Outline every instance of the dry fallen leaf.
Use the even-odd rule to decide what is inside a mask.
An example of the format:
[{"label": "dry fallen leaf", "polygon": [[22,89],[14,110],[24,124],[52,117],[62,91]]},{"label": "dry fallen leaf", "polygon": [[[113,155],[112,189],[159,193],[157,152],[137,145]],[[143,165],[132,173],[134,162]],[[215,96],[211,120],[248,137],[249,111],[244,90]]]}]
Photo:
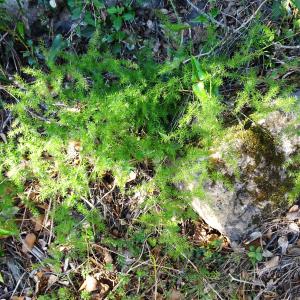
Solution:
[{"label": "dry fallen leaf", "polygon": [[88,275],[86,279],[86,283],[85,290],[88,292],[92,292],[97,290],[98,289],[97,286],[98,283],[96,279],[92,276]]},{"label": "dry fallen leaf", "polygon": [[31,233],[29,233],[29,235],[28,233],[23,241],[22,250],[25,254],[26,253],[32,250],[33,247],[36,240],[36,238],[35,234]]},{"label": "dry fallen leaf", "polygon": [[155,53],[157,53],[158,52],[161,45],[159,41],[157,41],[154,46],[153,51]]},{"label": "dry fallen leaf", "polygon": [[26,298],[23,296],[14,296],[9,299],[13,300],[23,300]]},{"label": "dry fallen leaf", "polygon": [[42,249],[42,250],[46,251],[47,249],[47,242],[45,240],[41,239],[39,239],[38,242]]},{"label": "dry fallen leaf", "polygon": [[113,260],[111,255],[107,250],[103,250],[104,257],[104,261],[106,264],[113,263]]},{"label": "dry fallen leaf", "polygon": [[49,288],[55,283],[59,280],[58,276],[57,276],[53,274],[51,274],[48,279],[48,288]]},{"label": "dry fallen leaf", "polygon": [[35,276],[37,280],[37,281],[41,279],[43,276],[44,278],[45,272],[47,270],[41,270],[43,271],[38,271]]},{"label": "dry fallen leaf", "polygon": [[282,254],[286,254],[287,248],[288,248],[288,244],[289,244],[286,236],[283,236],[278,239],[278,244],[281,248],[281,250]]},{"label": "dry fallen leaf", "polygon": [[64,264],[63,268],[64,272],[66,272],[68,268],[69,264],[69,258],[66,258]]},{"label": "dry fallen leaf", "polygon": [[170,300],[182,300],[184,299],[182,294],[178,291],[174,289],[173,289],[170,295]]},{"label": "dry fallen leaf", "polygon": [[101,290],[100,294],[97,295],[99,295],[98,298],[94,298],[97,299],[105,299],[105,298],[107,295],[110,289],[110,286],[107,284],[100,283],[100,290]]},{"label": "dry fallen leaf", "polygon": [[128,182],[130,182],[136,179],[137,175],[134,171],[131,171],[129,174],[127,181]]},{"label": "dry fallen leaf", "polygon": [[107,284],[102,284],[101,282],[101,292],[104,293],[108,292],[110,288],[111,287]]},{"label": "dry fallen leaf", "polygon": [[249,237],[249,240],[245,243],[246,245],[249,244],[254,241],[257,240],[257,239],[262,237],[262,233],[258,231],[254,231],[256,232],[252,232]]},{"label": "dry fallen leaf", "polygon": [[1,133],[0,132],[0,136],[4,142],[5,143],[7,143],[7,140],[5,134]]},{"label": "dry fallen leaf", "polygon": [[9,179],[10,178],[16,175],[20,170],[24,170],[27,167],[28,163],[28,162],[24,160],[18,165],[13,167],[9,170],[7,171],[6,175]]},{"label": "dry fallen leaf", "polygon": [[291,221],[293,221],[297,219],[300,219],[300,212],[298,211],[292,211],[294,212],[290,212],[286,214],[286,218]]},{"label": "dry fallen leaf", "polygon": [[269,229],[268,230],[266,234],[265,233],[266,238],[270,240],[272,237],[273,233],[271,228]]},{"label": "dry fallen leaf", "polygon": [[42,230],[43,226],[44,219],[44,215],[40,215],[36,217],[32,217],[31,219],[34,223],[35,224],[34,231],[36,232]]},{"label": "dry fallen leaf", "polygon": [[75,141],[71,140],[68,145],[67,152],[69,159],[71,159],[71,160],[76,158],[81,149],[81,145],[79,141]]},{"label": "dry fallen leaf", "polygon": [[164,299],[162,294],[158,293],[156,295],[156,300],[163,300]]},{"label": "dry fallen leaf", "polygon": [[265,268],[268,269],[274,268],[278,265],[279,261],[279,256],[274,256],[274,257],[269,260],[270,261],[265,262]]},{"label": "dry fallen leaf", "polygon": [[300,248],[298,247],[293,247],[288,249],[288,254],[294,256],[300,256]]},{"label": "dry fallen leaf", "polygon": [[216,241],[220,240],[219,239],[219,235],[217,234],[211,234],[207,235],[207,241],[206,242],[210,243]]},{"label": "dry fallen leaf", "polygon": [[268,250],[264,250],[262,255],[264,255],[262,256],[268,258],[273,257],[273,253]]},{"label": "dry fallen leaf", "polygon": [[48,210],[49,209],[49,205],[46,203],[42,203],[44,204],[37,204],[37,208],[38,207],[44,210]]},{"label": "dry fallen leaf", "polygon": [[85,289],[87,285],[87,281],[85,279],[84,281],[81,286],[80,285],[79,291],[81,291]]},{"label": "dry fallen leaf", "polygon": [[290,223],[288,227],[289,229],[295,232],[299,232],[299,228],[297,224],[295,223]]},{"label": "dry fallen leaf", "polygon": [[277,267],[279,263],[280,257],[278,256],[274,256],[274,257],[269,260],[270,261],[265,262],[265,263],[263,268],[259,270],[258,275],[261,276],[266,272],[270,271],[269,270]]},{"label": "dry fallen leaf", "polygon": [[289,209],[289,213],[296,212],[300,211],[299,210],[299,206],[298,205],[294,205]]}]

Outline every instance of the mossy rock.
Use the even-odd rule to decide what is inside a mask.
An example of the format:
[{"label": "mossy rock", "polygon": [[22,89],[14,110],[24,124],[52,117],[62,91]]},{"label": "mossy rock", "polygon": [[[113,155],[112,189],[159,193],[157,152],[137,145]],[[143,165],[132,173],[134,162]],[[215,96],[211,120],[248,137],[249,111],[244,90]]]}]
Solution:
[{"label": "mossy rock", "polygon": [[[287,162],[295,155],[300,147],[300,139],[294,129],[293,134],[287,134],[288,127],[295,123],[295,116],[281,112],[276,111],[260,122],[254,122],[247,130],[238,126],[230,132],[230,137],[225,138],[219,149],[215,149],[211,157],[212,172],[217,171],[229,180],[231,186],[229,189],[226,182],[209,180],[204,185],[205,197],[201,198],[196,196],[193,199],[193,206],[196,211],[210,226],[218,230],[225,235],[232,241],[239,241],[247,232],[252,230],[260,219],[270,217],[273,211],[279,211],[282,207],[286,208],[289,204],[288,193],[292,188],[293,182],[289,170],[292,166],[286,167]],[[192,186],[192,190],[197,190],[197,176],[195,176],[195,182]],[[275,123],[277,127],[275,131],[270,125]],[[291,145],[286,148],[286,144]]]}]

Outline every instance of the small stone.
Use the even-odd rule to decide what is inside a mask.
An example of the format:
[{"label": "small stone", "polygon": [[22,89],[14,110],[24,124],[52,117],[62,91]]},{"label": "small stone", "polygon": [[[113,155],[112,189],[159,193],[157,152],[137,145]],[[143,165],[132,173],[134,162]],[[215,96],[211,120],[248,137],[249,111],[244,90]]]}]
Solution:
[{"label": "small stone", "polygon": [[160,9],[160,12],[165,15],[166,15],[170,12],[166,9]]},{"label": "small stone", "polygon": [[152,21],[150,20],[147,21],[147,26],[149,29],[153,29],[154,25]]}]

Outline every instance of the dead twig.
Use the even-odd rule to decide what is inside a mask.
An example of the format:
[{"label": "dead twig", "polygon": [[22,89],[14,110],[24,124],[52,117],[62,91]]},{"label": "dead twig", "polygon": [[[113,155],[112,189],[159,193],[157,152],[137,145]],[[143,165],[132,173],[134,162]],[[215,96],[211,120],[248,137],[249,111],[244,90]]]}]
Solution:
[{"label": "dead twig", "polygon": [[100,198],[96,197],[99,198],[96,200],[100,201],[96,204],[97,207],[98,203],[101,203],[101,201],[114,191],[114,190],[116,186],[116,182],[114,181],[112,188]]},{"label": "dead twig", "polygon": [[204,12],[200,9],[194,4],[191,1],[187,0],[185,1],[194,9],[198,12],[205,16],[207,18],[213,23],[223,28],[224,28],[229,31],[229,28],[224,24],[218,21],[210,15]]},{"label": "dead twig", "polygon": [[8,34],[8,32],[6,32],[6,33],[2,35],[0,39],[0,43],[3,41]]},{"label": "dead twig", "polygon": [[251,15],[251,17],[241,24],[238,28],[233,31],[235,33],[239,32],[241,30],[251,22],[255,17],[263,6],[267,1],[268,0],[264,0],[258,7],[255,12]]},{"label": "dead twig", "polygon": [[291,50],[296,49],[300,49],[300,45],[291,46],[289,45],[282,45],[281,43],[277,42],[278,43],[273,43],[274,46],[277,47],[284,49],[289,49]]},{"label": "dead twig", "polygon": [[234,277],[229,273],[229,275],[232,280],[232,281],[241,282],[239,283],[249,284],[253,286],[257,286],[258,285],[264,287],[266,286],[262,283],[261,284],[257,282],[257,283],[252,282],[239,279],[238,279]]},{"label": "dead twig", "polygon": [[217,296],[220,300],[224,300],[224,299],[214,288],[208,281],[204,279],[205,283]]},{"label": "dead twig", "polygon": [[11,297],[12,299],[17,290],[22,280],[26,273],[27,272],[24,272],[19,279],[15,287],[15,288],[12,293]]}]

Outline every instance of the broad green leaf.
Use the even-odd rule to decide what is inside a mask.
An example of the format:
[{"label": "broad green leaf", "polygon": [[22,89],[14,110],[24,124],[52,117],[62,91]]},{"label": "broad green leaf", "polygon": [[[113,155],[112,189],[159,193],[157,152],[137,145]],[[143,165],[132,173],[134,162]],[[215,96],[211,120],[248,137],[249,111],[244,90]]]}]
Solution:
[{"label": "broad green leaf", "polygon": [[16,233],[16,232],[8,230],[1,228],[0,229],[0,236],[9,236],[17,234]]},{"label": "broad green leaf", "polygon": [[26,38],[25,37],[25,27],[23,23],[24,22],[17,22],[17,24],[16,28],[17,32],[22,39]]},{"label": "broad green leaf", "polygon": [[77,7],[73,9],[72,12],[72,20],[76,20],[77,19],[81,16],[82,10],[82,9]]},{"label": "broad green leaf", "polygon": [[112,15],[117,14],[122,14],[123,10],[124,12],[124,7],[121,7],[113,6],[107,9],[108,14]]},{"label": "broad green leaf", "polygon": [[123,15],[123,19],[126,21],[132,21],[133,20],[135,16],[134,12],[128,12]]},{"label": "broad green leaf", "polygon": [[205,89],[204,84],[203,82],[199,82],[193,85],[193,90],[198,99],[202,100],[203,98],[207,96],[206,90]]},{"label": "broad green leaf", "polygon": [[191,60],[193,71],[192,75],[192,79],[194,82],[201,81],[205,79],[205,73],[203,69],[202,69],[200,64],[198,60],[194,57],[192,57]]},{"label": "broad green leaf", "polygon": [[165,25],[168,29],[172,31],[177,32],[187,29],[191,28],[190,27],[190,25],[186,24],[179,24],[181,23],[175,24],[169,23]]},{"label": "broad green leaf", "polygon": [[126,33],[122,31],[119,31],[114,34],[116,40],[121,41],[125,39],[127,35],[126,34]]},{"label": "broad green leaf", "polygon": [[218,8],[214,7],[214,8],[210,10],[210,13],[211,17],[215,18],[216,17],[217,17],[220,12]]},{"label": "broad green leaf", "polygon": [[85,15],[84,20],[86,24],[93,26],[95,26],[95,20],[92,16],[90,12],[87,12]]},{"label": "broad green leaf", "polygon": [[57,55],[65,46],[65,41],[63,39],[61,34],[57,34],[59,35],[56,35],[52,43],[52,45],[48,53],[47,58],[50,62],[55,60],[55,59]]},{"label": "broad green leaf", "polygon": [[208,17],[202,14],[198,16],[192,20],[192,22],[196,22],[203,23],[205,24],[209,22],[209,21]]},{"label": "broad green leaf", "polygon": [[105,35],[102,39],[103,42],[107,42],[110,43],[115,39],[113,39],[113,35],[112,34],[109,34]]},{"label": "broad green leaf", "polygon": [[67,0],[67,2],[68,6],[72,8],[76,6],[75,0]]},{"label": "broad green leaf", "polygon": [[110,6],[107,10],[107,13],[110,14],[116,14],[118,10],[117,11],[117,7],[113,6],[111,8]]},{"label": "broad green leaf", "polygon": [[118,31],[121,29],[123,21],[121,17],[117,16],[119,17],[115,17],[113,20],[113,27]]},{"label": "broad green leaf", "polygon": [[105,8],[104,2],[100,0],[93,0],[93,2],[94,6],[98,9],[102,9]]}]

